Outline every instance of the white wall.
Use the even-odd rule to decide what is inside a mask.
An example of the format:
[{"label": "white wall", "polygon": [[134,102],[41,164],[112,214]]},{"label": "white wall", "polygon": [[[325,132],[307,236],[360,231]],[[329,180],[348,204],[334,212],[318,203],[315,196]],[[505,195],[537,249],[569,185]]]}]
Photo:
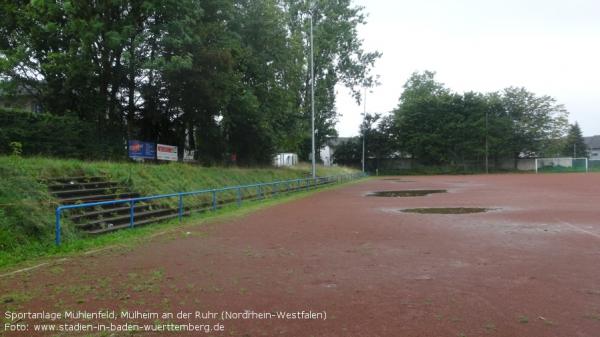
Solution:
[{"label": "white wall", "polygon": [[324,147],[320,149],[320,157],[323,162],[324,166],[332,166],[333,162],[333,157],[332,159],[333,152],[332,148],[328,145],[325,145]]},{"label": "white wall", "polygon": [[298,158],[297,154],[293,153],[278,153],[273,159],[273,165],[277,167],[289,166],[293,166],[297,164],[298,164]]}]

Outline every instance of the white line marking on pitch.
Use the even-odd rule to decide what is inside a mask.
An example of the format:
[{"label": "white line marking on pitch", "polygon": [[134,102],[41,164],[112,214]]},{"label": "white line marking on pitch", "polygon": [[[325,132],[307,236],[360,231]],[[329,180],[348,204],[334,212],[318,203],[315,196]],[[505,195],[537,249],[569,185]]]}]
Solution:
[{"label": "white line marking on pitch", "polygon": [[[38,268],[49,264],[49,262],[45,262],[34,266],[21,269],[7,273],[3,274],[0,274],[0,277],[5,277],[24,272]],[[95,253],[120,247],[119,245],[112,245],[114,246],[110,246],[106,247],[85,252],[83,252],[83,255],[90,255]],[[172,232],[167,230],[168,231],[163,231],[152,235],[149,237],[154,237],[158,236]],[[55,261],[59,263],[66,261],[69,258],[61,258]]]},{"label": "white line marking on pitch", "polygon": [[595,237],[599,239],[600,239],[600,234],[594,233],[583,229],[564,221],[557,219],[559,222],[579,232],[587,234]]},{"label": "white line marking on pitch", "polygon": [[46,262],[47,263],[42,263],[31,267],[25,268],[8,273],[0,275],[0,277],[4,277],[27,271],[38,268],[42,266],[49,264]]}]

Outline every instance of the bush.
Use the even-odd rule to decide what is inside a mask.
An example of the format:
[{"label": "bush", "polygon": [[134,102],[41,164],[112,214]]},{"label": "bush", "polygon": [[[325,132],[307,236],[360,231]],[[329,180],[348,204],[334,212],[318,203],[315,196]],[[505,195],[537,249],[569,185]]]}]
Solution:
[{"label": "bush", "polygon": [[86,159],[110,159],[125,158],[126,154],[124,140],[119,134],[118,130],[105,130],[101,132],[91,123],[82,121],[76,117],[68,116],[60,116],[44,113],[34,113],[0,108],[0,154],[21,154],[26,156],[37,155],[45,155]]}]

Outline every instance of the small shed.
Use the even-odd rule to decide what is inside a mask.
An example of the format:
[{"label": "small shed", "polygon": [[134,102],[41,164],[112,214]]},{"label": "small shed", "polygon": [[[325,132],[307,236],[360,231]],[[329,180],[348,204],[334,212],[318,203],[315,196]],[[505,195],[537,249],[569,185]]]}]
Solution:
[{"label": "small shed", "polygon": [[279,153],[274,157],[273,161],[273,165],[277,167],[284,167],[293,166],[298,164],[298,155],[294,153]]}]

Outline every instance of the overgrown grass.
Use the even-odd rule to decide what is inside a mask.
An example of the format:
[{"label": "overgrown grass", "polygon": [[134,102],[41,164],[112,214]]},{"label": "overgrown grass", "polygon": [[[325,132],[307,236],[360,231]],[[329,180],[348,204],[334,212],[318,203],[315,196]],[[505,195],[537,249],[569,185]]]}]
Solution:
[{"label": "overgrown grass", "polygon": [[[92,162],[34,157],[35,158],[22,158],[14,156],[0,156],[0,267],[9,265],[35,257],[90,248],[110,242],[130,239],[153,231],[160,226],[153,225],[134,231],[123,231],[94,238],[84,238],[67,224],[63,231],[63,238],[67,244],[60,248],[55,248],[53,244],[54,228],[54,210],[57,205],[56,201],[50,195],[44,181],[50,178],[72,176],[91,176],[100,175],[130,185],[133,190],[144,195],[160,194],[270,181],[303,178],[310,174],[310,166],[302,165],[292,168],[254,168],[250,169],[213,167],[208,168],[179,163],[156,165],[150,164],[102,162]],[[317,173],[321,176],[356,172],[350,169],[338,167],[318,167]]]}]

